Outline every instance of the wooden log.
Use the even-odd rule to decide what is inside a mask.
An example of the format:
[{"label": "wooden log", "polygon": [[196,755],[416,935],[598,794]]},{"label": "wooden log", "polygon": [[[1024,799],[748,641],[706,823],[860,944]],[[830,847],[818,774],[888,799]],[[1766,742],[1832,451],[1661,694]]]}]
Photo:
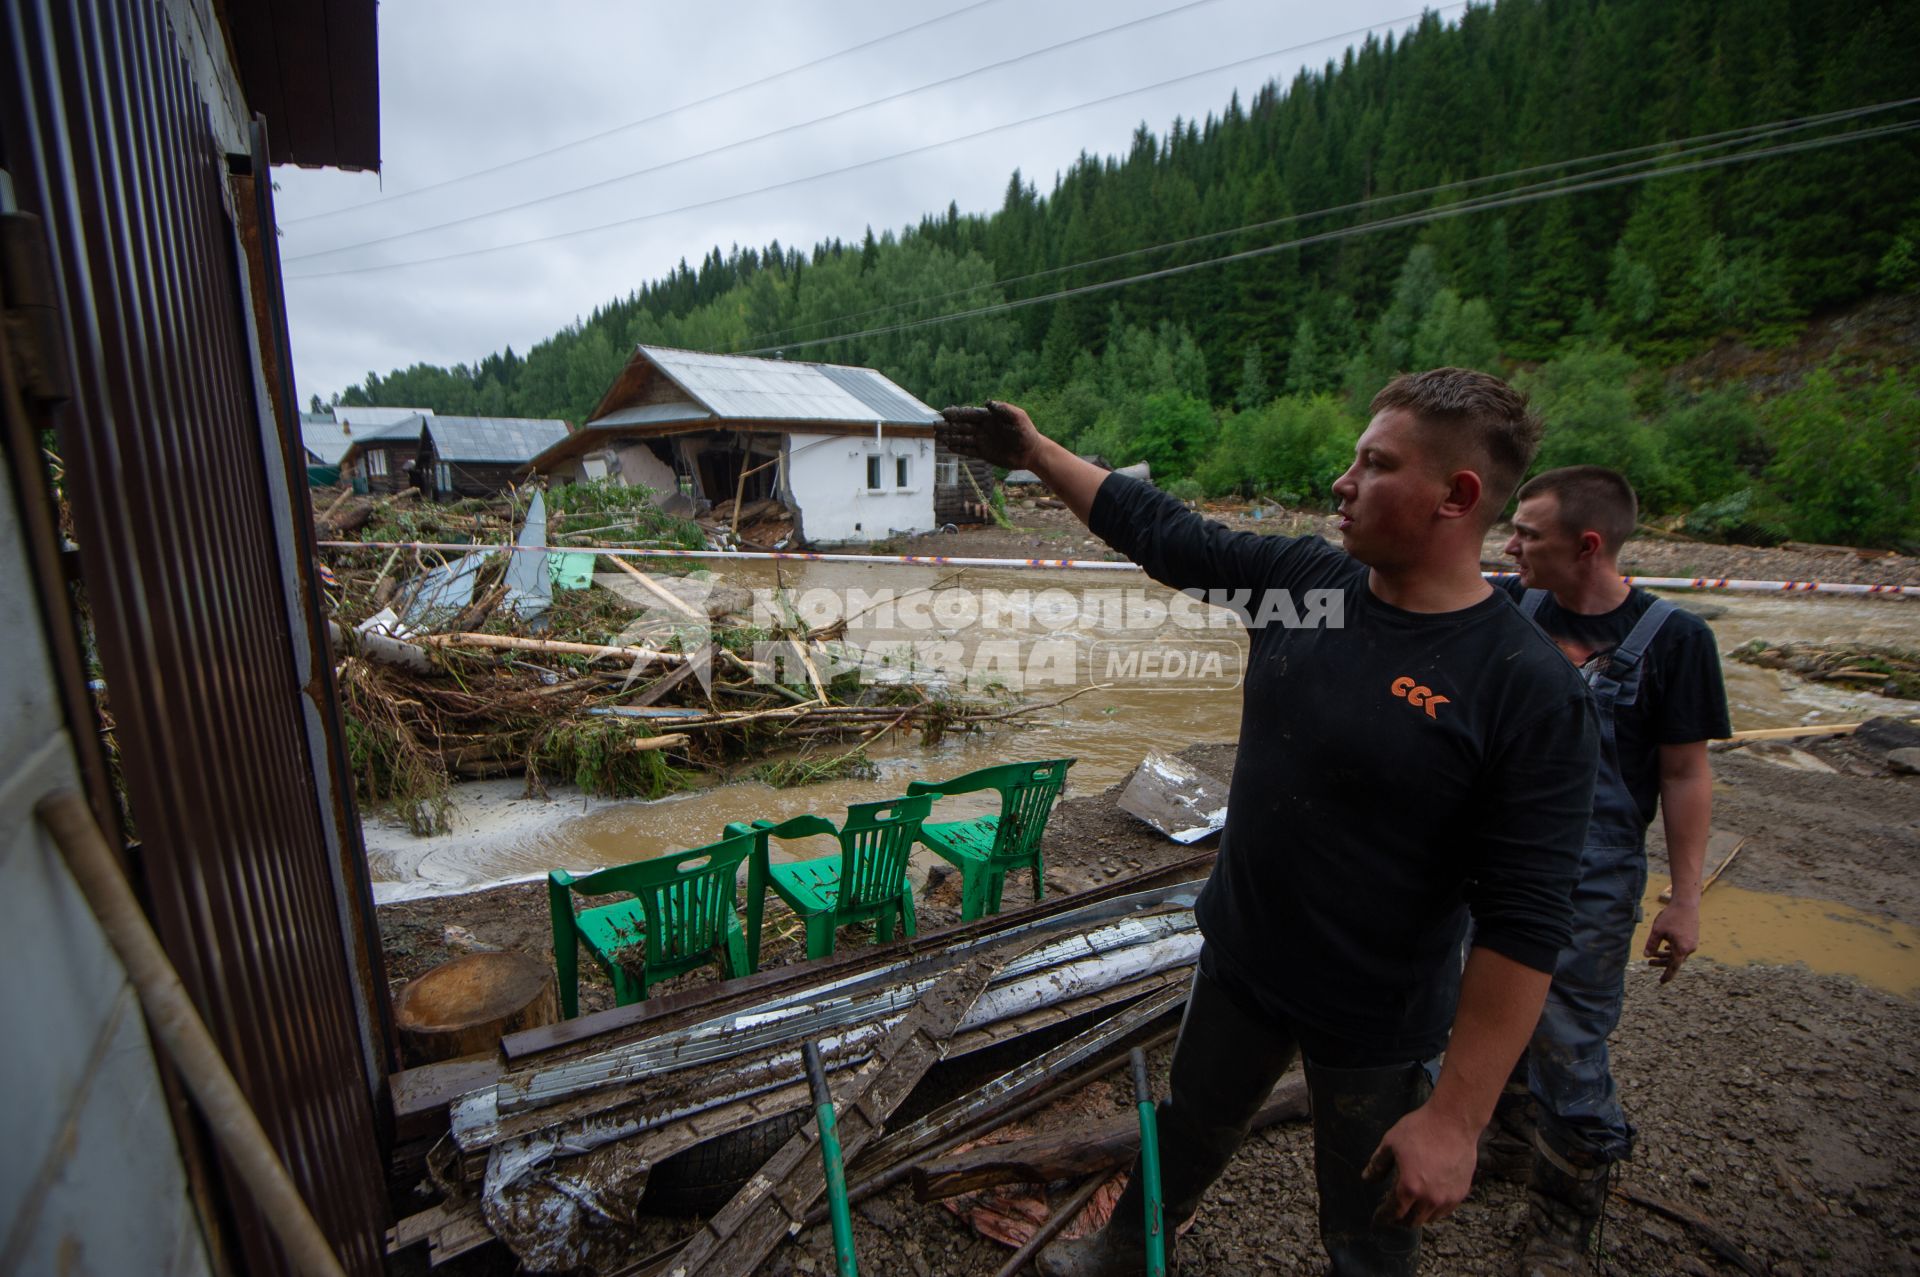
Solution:
[{"label": "wooden log", "polygon": [[[1129,1164],[1137,1152],[1139,1140],[1138,1117],[1130,1112],[1098,1124],[1001,1144],[980,1146],[915,1167],[911,1175],[916,1201],[928,1202],[1009,1183],[1045,1183],[1108,1174]],[[1283,1079],[1253,1119],[1252,1129],[1306,1118],[1308,1111],[1304,1078],[1296,1074]]]},{"label": "wooden log", "polygon": [[394,1013],[404,1059],[414,1066],[473,1055],[498,1053],[502,1036],[558,1021],[557,991],[553,975],[543,963],[516,951],[468,954],[437,967],[408,984],[395,1000]]},{"label": "wooden log", "polygon": [[348,654],[406,669],[412,672],[426,674],[432,671],[431,659],[428,653],[417,645],[382,634],[349,630],[330,620],[328,624],[330,639],[336,654]]},{"label": "wooden log", "polygon": [[606,556],[614,566],[634,579],[642,586],[674,609],[699,622],[706,623],[709,619],[704,611],[696,608],[661,585],[649,575],[634,567],[619,556]]},{"label": "wooden log", "polygon": [[466,632],[423,636],[417,640],[420,644],[441,647],[476,647],[604,657],[617,657],[673,664],[682,663],[686,658],[678,654],[640,647],[592,644]]},{"label": "wooden log", "polygon": [[685,746],[691,738],[682,733],[669,733],[656,736],[631,738],[621,747],[628,752],[646,752]]}]

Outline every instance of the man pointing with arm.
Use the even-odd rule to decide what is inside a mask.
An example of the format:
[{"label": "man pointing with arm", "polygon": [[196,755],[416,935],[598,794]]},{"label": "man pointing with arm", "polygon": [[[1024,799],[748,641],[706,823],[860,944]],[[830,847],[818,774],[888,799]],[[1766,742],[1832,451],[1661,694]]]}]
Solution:
[{"label": "man pointing with arm", "polygon": [[[1175,1054],[1160,1143],[1167,1220],[1186,1220],[1243,1140],[1251,1117],[1296,1055],[1303,1057],[1313,1108],[1321,1235],[1335,1275],[1412,1274],[1422,1224],[1450,1213],[1469,1190],[1478,1135],[1535,1023],[1570,922],[1568,900],[1590,801],[1598,743],[1586,687],[1550,644],[1479,577],[1479,544],[1536,451],[1541,427],[1518,394],[1497,378],[1458,368],[1399,378],[1378,395],[1351,467],[1336,483],[1345,553],[1319,540],[1230,532],[1147,485],[1099,470],[1044,437],[1011,405],[949,410],[942,438],[953,451],[1036,472],[1092,530],[1170,587],[1252,597],[1248,618],[1302,614],[1259,605],[1264,592],[1330,591],[1340,605],[1314,612],[1338,623],[1295,627],[1252,620],[1241,734],[1219,857],[1195,909],[1206,940]],[[1138,1273],[1144,1256],[1139,1190],[1131,1187],[1101,1235],[1043,1251],[1041,1270],[1056,1275]],[[1471,915],[1476,932],[1463,977],[1457,955]],[[1447,1050],[1436,1084],[1422,1063]]]}]

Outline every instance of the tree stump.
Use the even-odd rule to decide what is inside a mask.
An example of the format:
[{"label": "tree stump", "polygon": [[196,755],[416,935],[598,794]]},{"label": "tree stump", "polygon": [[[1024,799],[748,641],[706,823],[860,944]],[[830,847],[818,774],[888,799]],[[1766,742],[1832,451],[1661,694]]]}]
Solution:
[{"label": "tree stump", "polygon": [[395,1018],[403,1056],[410,1067],[476,1054],[497,1052],[503,1035],[558,1021],[557,992],[553,972],[537,960],[516,951],[472,953],[442,964],[409,983],[395,1000]]}]

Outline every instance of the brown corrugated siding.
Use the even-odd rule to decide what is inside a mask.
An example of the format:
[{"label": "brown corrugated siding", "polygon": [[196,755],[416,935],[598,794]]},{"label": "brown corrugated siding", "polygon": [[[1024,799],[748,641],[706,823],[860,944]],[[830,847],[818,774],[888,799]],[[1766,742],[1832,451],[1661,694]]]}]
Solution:
[{"label": "brown corrugated siding", "polygon": [[[9,64],[0,79],[5,155],[22,207],[47,218],[77,394],[59,428],[77,539],[139,844],[136,864],[162,940],[263,1123],[351,1273],[381,1272],[382,1179],[364,1052],[367,1042],[341,915],[364,899],[364,877],[343,882],[329,839],[305,720],[298,645],[313,618],[291,616],[269,469],[288,466],[264,435],[234,228],[226,209],[226,165],[166,6],[134,0],[20,0],[7,6]],[[241,1183],[226,1179],[233,1221],[248,1270],[263,1273],[286,1269]]]}]

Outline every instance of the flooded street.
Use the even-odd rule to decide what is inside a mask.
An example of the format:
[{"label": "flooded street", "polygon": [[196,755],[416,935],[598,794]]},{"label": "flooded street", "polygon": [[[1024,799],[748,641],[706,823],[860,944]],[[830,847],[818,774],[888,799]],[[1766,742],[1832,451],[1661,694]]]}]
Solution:
[{"label": "flooded street", "polygon": [[[858,646],[903,641],[954,645],[964,669],[977,669],[982,644],[1013,645],[1020,657],[988,663],[987,678],[1002,677],[1009,666],[1022,671],[1036,649],[1076,653],[1075,682],[1046,681],[1026,689],[1025,701],[1043,703],[1071,698],[983,734],[950,736],[930,749],[905,736],[891,736],[868,747],[878,775],[780,791],[756,781],[726,782],[653,802],[592,800],[558,787],[551,799],[526,798],[520,779],[459,786],[455,793],[454,831],[421,840],[384,821],[368,821],[367,838],[379,900],[474,890],[495,883],[543,877],[549,868],[591,869],[712,842],[728,822],[842,810],[848,803],[896,797],[911,780],[946,777],[1012,759],[1076,758],[1067,793],[1097,793],[1124,777],[1150,748],[1235,739],[1239,725],[1238,660],[1247,643],[1238,623],[1194,629],[1200,610],[1153,624],[1152,605],[1165,609],[1172,594],[1137,574],[899,566],[800,563],[782,565],[781,579],[810,622],[857,610],[891,589],[895,598],[853,619],[846,636]],[[1711,621],[1723,652],[1754,639],[1816,641],[1832,638],[1920,647],[1920,607],[1903,599],[1717,593],[1687,596],[1726,610]],[[1776,671],[1724,662],[1735,729],[1849,722],[1880,714],[1920,714],[1920,705],[1802,681]],[[1115,646],[1144,644],[1209,651],[1222,657],[1218,678],[1153,680],[1142,677],[1081,691],[1111,664]],[[726,580],[758,589],[775,586],[774,564],[729,564]],[[971,795],[936,806],[936,818],[951,819],[990,811],[992,796]],[[944,581],[943,594],[905,602],[902,594]],[[829,757],[852,746],[852,741],[815,746],[813,757]]]}]

